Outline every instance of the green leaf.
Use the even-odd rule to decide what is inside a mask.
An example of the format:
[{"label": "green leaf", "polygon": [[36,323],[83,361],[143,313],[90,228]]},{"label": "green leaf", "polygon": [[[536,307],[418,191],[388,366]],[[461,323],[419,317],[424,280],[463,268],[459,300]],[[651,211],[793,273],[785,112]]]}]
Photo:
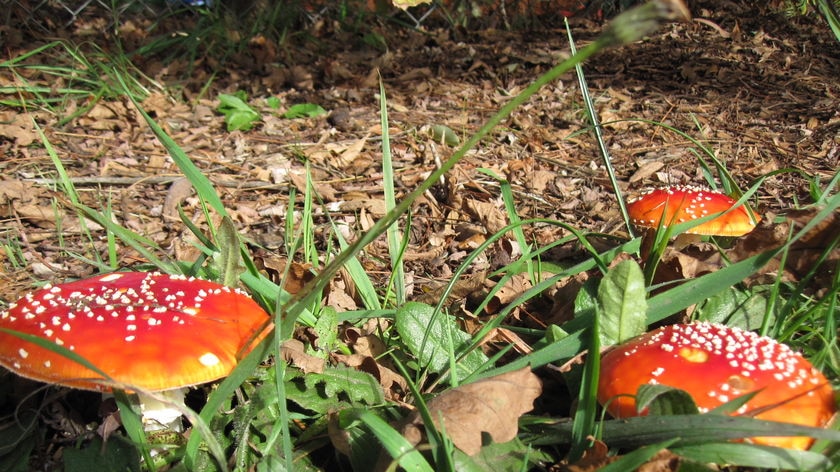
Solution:
[{"label": "green leaf", "polygon": [[[731,416],[709,413],[698,415],[643,416],[602,422],[602,432],[601,439],[611,447],[624,448],[635,448],[675,438],[680,439],[676,444],[680,447],[732,439],[760,436],[808,436],[836,441],[840,441],[840,432],[823,428],[815,428],[786,423],[767,421],[747,417]],[[532,442],[536,445],[568,445],[571,439],[570,435],[572,426],[570,421],[554,423],[537,433]]]},{"label": "green leaf", "polygon": [[594,317],[598,304],[598,300],[597,296],[598,290],[598,279],[594,278],[589,278],[583,285],[578,292],[575,299],[574,308],[574,318],[587,317]]},{"label": "green leaf", "polygon": [[273,96],[266,99],[266,102],[269,107],[276,110],[277,109],[281,106],[282,102],[279,98]]},{"label": "green leaf", "polygon": [[260,115],[252,108],[240,98],[237,96],[226,94],[221,94],[218,96],[220,103],[216,110],[224,115],[228,131],[233,131],[237,130],[246,131],[252,129],[255,123],[261,120]]},{"label": "green leaf", "polygon": [[649,414],[656,415],[697,414],[698,409],[691,396],[685,391],[664,385],[641,385],[636,394],[636,400],[637,410],[643,410],[649,407]]},{"label": "green leaf", "polygon": [[[25,472],[31,470],[30,466],[31,454],[40,439],[34,433],[38,424],[38,418],[34,410],[21,408],[15,415],[14,421],[10,421],[0,429],[0,470],[11,472]],[[6,382],[6,386],[11,387],[11,382]]]},{"label": "green leaf", "polygon": [[830,460],[821,454],[813,452],[784,449],[750,444],[721,443],[687,446],[671,448],[672,452],[692,460],[705,463],[713,463],[744,467],[755,467],[764,470],[786,470],[813,471],[822,470],[826,471],[837,470]]},{"label": "green leaf", "polygon": [[65,472],[86,472],[99,470],[104,471],[140,471],[140,457],[135,446],[120,435],[116,434],[109,436],[108,440],[104,445],[100,438],[96,437],[88,444],[79,449],[70,447],[64,447],[62,456]]},{"label": "green leaf", "polygon": [[222,282],[225,286],[234,287],[238,286],[240,275],[244,272],[244,268],[241,262],[241,256],[239,235],[233,222],[229,216],[224,215],[221,224],[216,233],[216,243],[219,253],[217,260],[219,270],[222,275]]},{"label": "green leaf", "polygon": [[360,402],[370,405],[376,405],[384,403],[384,394],[378,381],[370,374],[350,368],[335,367],[326,369],[323,373],[306,375],[305,380],[306,384],[312,386],[323,382],[324,391],[328,397],[337,398],[341,395],[345,395],[353,402]]},{"label": "green leaf", "polygon": [[325,359],[327,358],[337,342],[338,334],[338,315],[336,311],[333,307],[324,307],[319,314],[316,322],[313,328],[317,337],[315,344],[315,349],[306,349],[310,354]]},{"label": "green leaf", "polygon": [[306,103],[291,106],[281,117],[288,119],[305,118],[311,118],[323,115],[327,113],[322,107],[316,104]]},{"label": "green leaf", "polygon": [[612,462],[598,469],[601,472],[623,472],[631,470],[636,470],[646,463],[660,451],[667,448],[677,440],[671,439],[649,446],[642,447],[624,455],[614,462]]},{"label": "green leaf", "polygon": [[457,471],[462,472],[516,472],[524,470],[530,470],[541,462],[549,463],[554,460],[549,453],[531,447],[517,438],[503,443],[492,443],[482,447],[479,453],[473,456],[469,456],[456,448],[454,455],[454,464]]},{"label": "green leaf", "polygon": [[749,330],[756,330],[761,327],[766,310],[767,300],[760,292],[756,293],[756,288],[748,292],[734,287],[730,287],[698,304],[695,317],[699,320],[725,324],[731,327],[737,327]]},{"label": "green leaf", "polygon": [[432,138],[435,142],[445,144],[445,145],[454,147],[460,144],[460,140],[457,134],[450,128],[444,125],[437,124],[430,127],[429,132]]},{"label": "green leaf", "polygon": [[[421,365],[436,373],[443,371],[449,363],[451,353],[457,355],[470,345],[471,336],[458,328],[454,318],[441,312],[436,312],[430,305],[414,302],[409,302],[398,309],[395,318],[395,326],[400,336],[401,340],[412,354],[418,359]],[[487,357],[479,350],[473,350],[466,354],[457,364],[460,379],[479,368],[487,361]]]},{"label": "green leaf", "polygon": [[339,426],[343,429],[353,428],[358,421],[364,424],[374,435],[385,449],[405,471],[430,472],[434,470],[420,453],[415,446],[406,440],[403,436],[384,420],[369,410],[355,408],[339,411]]},{"label": "green leaf", "polygon": [[601,343],[605,346],[621,343],[645,332],[647,322],[646,318],[647,306],[643,272],[637,263],[632,260],[625,260],[614,267],[608,272],[601,282],[598,289],[598,300],[601,307]]}]

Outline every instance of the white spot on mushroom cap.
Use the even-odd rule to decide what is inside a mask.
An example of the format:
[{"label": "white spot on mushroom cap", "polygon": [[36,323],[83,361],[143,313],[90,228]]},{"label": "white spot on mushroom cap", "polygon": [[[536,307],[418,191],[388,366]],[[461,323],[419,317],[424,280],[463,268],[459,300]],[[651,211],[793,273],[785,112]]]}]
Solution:
[{"label": "white spot on mushroom cap", "polygon": [[113,272],[115,273],[108,274],[100,278],[100,281],[105,282],[110,282],[115,281],[123,277],[123,274],[119,272]]},{"label": "white spot on mushroom cap", "polygon": [[215,366],[221,362],[219,358],[213,353],[207,352],[199,357],[199,362],[203,365],[209,367]]}]

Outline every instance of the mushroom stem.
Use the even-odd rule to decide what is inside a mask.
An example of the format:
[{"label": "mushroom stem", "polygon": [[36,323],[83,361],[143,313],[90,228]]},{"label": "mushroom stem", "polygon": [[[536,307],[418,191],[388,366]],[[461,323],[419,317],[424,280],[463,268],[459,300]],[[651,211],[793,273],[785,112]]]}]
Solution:
[{"label": "mushroom stem", "polygon": [[184,402],[186,393],[186,388],[179,388],[158,392],[150,392],[138,393],[144,429],[146,433],[158,431],[171,431],[180,433],[184,431],[182,419],[186,407]]}]

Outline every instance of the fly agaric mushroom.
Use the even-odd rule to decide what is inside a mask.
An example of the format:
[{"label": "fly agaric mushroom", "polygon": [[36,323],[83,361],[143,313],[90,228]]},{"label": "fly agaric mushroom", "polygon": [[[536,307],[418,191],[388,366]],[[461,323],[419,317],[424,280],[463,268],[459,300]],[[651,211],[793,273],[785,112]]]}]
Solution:
[{"label": "fly agaric mushroom", "polygon": [[[601,360],[598,400],[613,417],[622,418],[647,414],[647,411],[637,412],[634,396],[639,386],[646,384],[661,384],[681,389],[689,393],[700,411],[705,412],[740,396],[754,392],[759,392],[733,414],[753,416],[760,419],[817,427],[826,426],[836,410],[832,388],[827,379],[803,357],[784,344],[749,331],[711,323],[695,323],[662,327],[629,341],[606,353]],[[804,450],[810,447],[814,439],[807,437],[750,437],[753,443]]]},{"label": "fly agaric mushroom", "polygon": [[671,225],[690,221],[714,214],[728,212],[691,228],[685,233],[703,235],[730,236],[741,236],[751,231],[759,220],[758,216],[753,217],[745,204],[732,209],[738,201],[722,193],[697,186],[672,186],[650,190],[639,196],[628,201],[627,210],[632,223],[636,226],[654,229]]},{"label": "fly agaric mushroom", "polygon": [[[24,377],[44,382],[83,389],[107,392],[114,388],[135,389],[140,393],[171,390],[213,381],[229,374],[240,358],[249,352],[268,332],[270,317],[258,304],[244,293],[209,281],[159,273],[116,272],[59,285],[48,285],[20,299],[0,315],[0,327],[45,339],[76,353],[107,375],[110,380],[70,359],[5,331],[0,331],[0,365]],[[150,418],[148,412],[144,412],[144,421],[165,423],[181,418],[180,409],[162,413],[167,419]]]}]

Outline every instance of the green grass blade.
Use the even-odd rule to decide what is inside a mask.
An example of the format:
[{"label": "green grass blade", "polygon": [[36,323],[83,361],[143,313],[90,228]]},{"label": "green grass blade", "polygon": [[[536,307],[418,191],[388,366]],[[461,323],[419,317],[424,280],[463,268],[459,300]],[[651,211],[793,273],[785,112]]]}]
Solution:
[{"label": "green grass blade", "polygon": [[[384,84],[380,77],[380,123],[382,131],[382,164],[385,208],[389,212],[396,208],[395,186],[395,177],[390,142],[389,125],[386,94]],[[386,235],[391,260],[393,285],[396,307],[404,304],[406,300],[405,273],[402,257],[406,246],[401,241],[399,226],[395,222],[386,229]]]},{"label": "green grass blade", "polygon": [[376,437],[385,449],[397,462],[404,470],[422,472],[432,472],[436,471],[428,463],[421,453],[396,430],[381,418],[369,410],[357,409],[343,409],[339,414],[341,424],[346,426],[355,421],[363,423]]}]

